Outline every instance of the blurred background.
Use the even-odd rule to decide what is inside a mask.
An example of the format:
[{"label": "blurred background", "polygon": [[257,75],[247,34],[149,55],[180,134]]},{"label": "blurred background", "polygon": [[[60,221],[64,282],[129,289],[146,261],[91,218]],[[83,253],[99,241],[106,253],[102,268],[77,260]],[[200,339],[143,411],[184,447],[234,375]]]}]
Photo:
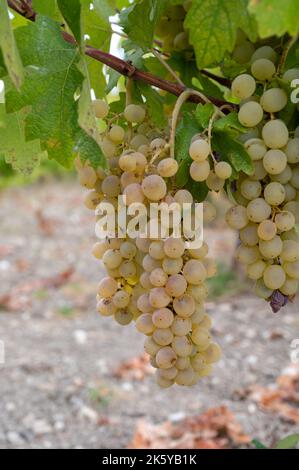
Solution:
[{"label": "blurred background", "polygon": [[222,347],[223,356],[211,376],[192,388],[159,389],[154,382],[152,369],[143,353],[143,338],[132,326],[124,327],[96,314],[95,299],[97,285],[104,273],[101,263],[92,257],[91,248],[95,240],[93,215],[82,205],[83,191],[76,180],[75,174],[64,171],[53,162],[46,161],[28,178],[15,174],[0,158],[0,395],[0,448],[7,448],[216,448],[254,447],[251,442],[253,438],[271,446],[288,433],[299,432],[299,363],[299,337],[298,300],[273,315],[268,304],[256,298],[233,257],[237,242],[236,235],[224,225],[224,215],[228,202],[220,196],[214,200],[218,210],[218,218],[205,232],[205,238],[218,264],[218,275],[210,281],[210,295],[206,309],[213,319],[213,335]]}]

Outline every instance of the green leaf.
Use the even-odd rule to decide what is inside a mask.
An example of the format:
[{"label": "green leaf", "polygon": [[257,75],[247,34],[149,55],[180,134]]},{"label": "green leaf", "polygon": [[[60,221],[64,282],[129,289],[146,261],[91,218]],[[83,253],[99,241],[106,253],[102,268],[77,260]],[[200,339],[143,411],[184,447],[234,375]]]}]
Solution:
[{"label": "green leaf", "polygon": [[163,105],[163,97],[158,94],[155,90],[147,85],[140,82],[138,83],[138,87],[142,95],[145,97],[147,105],[149,115],[151,120],[157,127],[161,128],[165,126],[167,121],[164,110]]},{"label": "green leaf", "polygon": [[82,38],[81,15],[81,7],[80,0],[72,0],[72,3],[68,0],[57,0],[59,8],[65,20],[79,44],[81,44]]},{"label": "green leaf", "polygon": [[59,24],[48,18],[38,15],[36,22],[28,25],[27,27],[16,30],[16,38],[23,61],[26,66],[24,84],[19,93],[12,89],[7,91],[7,107],[9,111],[17,111],[26,106],[32,106],[26,118],[26,136],[27,140],[41,139],[43,149],[48,151],[49,158],[53,158],[66,167],[70,166],[75,156],[74,147],[74,137],[78,130],[78,118],[77,109],[78,105],[74,97],[77,91],[81,87],[84,78],[78,69],[79,54],[74,46],[65,42],[62,37]]},{"label": "green leaf", "polygon": [[259,33],[262,38],[268,37],[274,35],[281,36],[288,32],[291,35],[297,35],[299,28],[298,0],[284,0],[283,3],[279,0],[259,0],[258,2],[255,0],[250,0],[249,5],[249,11],[255,15],[258,26]]},{"label": "green leaf", "polygon": [[94,0],[93,3],[94,8],[100,18],[109,24],[109,17],[114,15],[116,12],[116,5],[114,0]]},{"label": "green leaf", "polygon": [[253,439],[252,442],[253,445],[258,449],[267,449],[267,447],[262,443],[258,440],[257,439]]},{"label": "green leaf", "polygon": [[242,20],[247,13],[243,0],[194,0],[191,7],[186,16],[185,23],[185,27],[189,29],[190,41],[193,46],[195,51],[197,64],[200,69],[204,67],[210,66],[221,62],[226,51],[231,52],[235,44],[236,36],[236,32]]},{"label": "green leaf", "polygon": [[3,55],[6,66],[11,79],[15,86],[19,89],[23,81],[24,76],[23,73],[23,68],[19,53],[15,42],[14,33],[13,33],[9,16],[6,0],[0,0],[0,47],[2,50]]},{"label": "green leaf", "polygon": [[189,149],[192,137],[196,134],[202,130],[194,116],[190,112],[185,112],[178,126],[176,131],[175,146],[175,157],[178,162],[185,159],[189,159]]},{"label": "green leaf", "polygon": [[202,128],[202,129],[206,129],[209,125],[209,122],[213,114],[215,109],[214,105],[210,103],[205,103],[207,104],[198,104],[195,111],[195,116],[199,124]]},{"label": "green leaf", "polygon": [[192,162],[192,161],[191,157],[187,156],[187,157],[180,161],[178,170],[175,179],[177,188],[181,188],[185,187],[189,179],[190,174],[189,173],[190,166]]},{"label": "green leaf", "polygon": [[111,92],[114,87],[116,87],[121,76],[118,72],[112,69],[108,69],[107,73],[108,77],[108,84],[107,84],[105,89],[105,93],[108,94]]},{"label": "green leaf", "polygon": [[61,17],[58,6],[57,5],[57,0],[33,0],[32,2],[32,6],[33,10],[37,12],[39,14],[46,16],[55,20],[59,20]]},{"label": "green leaf", "polygon": [[288,449],[295,448],[296,446],[299,442],[299,434],[291,434],[280,440],[275,447],[277,449]]},{"label": "green leaf", "polygon": [[216,132],[213,134],[212,145],[213,149],[217,151],[221,157],[230,162],[234,169],[238,172],[242,171],[249,175],[254,171],[252,161],[249,155],[245,150],[243,145],[235,140],[226,132],[220,131],[222,132]]},{"label": "green leaf", "polygon": [[252,16],[248,10],[248,0],[240,0],[243,4],[243,13],[240,18],[240,23],[239,27],[245,32],[250,41],[254,42],[257,40],[258,34],[258,26],[256,20],[256,19],[253,15]]},{"label": "green leaf", "polygon": [[87,135],[82,129],[79,129],[75,137],[75,147],[74,149],[76,153],[80,155],[80,157],[83,161],[88,160],[94,168],[100,167],[107,168],[107,160],[103,154],[101,149],[92,138]]},{"label": "green leaf", "polygon": [[25,110],[10,114],[6,114],[4,104],[0,104],[0,154],[4,155],[6,162],[10,164],[16,170],[29,175],[39,163],[43,153],[38,139],[26,142],[25,137],[25,119],[27,111]]},{"label": "green leaf", "polygon": [[201,91],[207,96],[212,96],[216,98],[223,99],[223,93],[219,87],[219,86],[214,83],[209,78],[198,72],[197,72],[195,77],[192,80],[192,85]]},{"label": "green leaf", "polygon": [[227,130],[233,129],[243,133],[247,131],[245,127],[241,125],[238,118],[238,114],[235,112],[230,112],[229,114],[224,117],[219,119],[214,122],[213,127],[214,130],[222,131],[222,130],[226,131]]},{"label": "green leaf", "polygon": [[190,191],[196,203],[197,202],[201,202],[205,200],[209,191],[209,190],[207,186],[204,182],[196,182],[189,176],[188,182],[186,184],[185,188]]},{"label": "green leaf", "polygon": [[121,24],[131,40],[143,49],[146,50],[152,47],[155,27],[163,12],[167,4],[167,0],[143,0],[128,8],[127,11],[124,11],[121,16]]}]

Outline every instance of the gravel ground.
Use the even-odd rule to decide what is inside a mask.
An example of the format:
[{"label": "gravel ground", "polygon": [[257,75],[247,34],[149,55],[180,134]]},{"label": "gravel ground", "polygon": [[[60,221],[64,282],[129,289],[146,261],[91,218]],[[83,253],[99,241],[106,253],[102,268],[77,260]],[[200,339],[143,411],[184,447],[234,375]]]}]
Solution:
[{"label": "gravel ground", "polygon": [[[94,297],[97,283],[103,273],[102,266],[91,257],[90,248],[93,242],[93,220],[81,204],[82,194],[76,183],[45,183],[26,188],[11,189],[0,195],[0,218],[1,222],[0,245],[0,297],[9,293],[8,301],[0,312],[0,343],[5,349],[5,361],[0,367],[0,448],[124,448],[129,445],[137,422],[142,418],[154,423],[200,413],[212,407],[225,405],[233,412],[247,434],[270,444],[289,432],[295,432],[296,426],[276,415],[261,411],[253,401],[239,392],[254,384],[272,386],[281,373],[290,363],[291,340],[299,338],[298,303],[290,305],[277,315],[272,314],[267,305],[249,294],[209,302],[208,309],[214,320],[214,334],[223,349],[223,359],[215,368],[214,375],[192,389],[178,388],[158,390],[150,373],[142,380],[115,377],[114,372],[123,361],[139,356],[142,351],[143,338],[131,327],[123,328],[96,314]],[[213,250],[233,254],[234,236],[226,230],[210,234]],[[75,273],[66,283],[60,283],[58,275],[73,268]]]}]

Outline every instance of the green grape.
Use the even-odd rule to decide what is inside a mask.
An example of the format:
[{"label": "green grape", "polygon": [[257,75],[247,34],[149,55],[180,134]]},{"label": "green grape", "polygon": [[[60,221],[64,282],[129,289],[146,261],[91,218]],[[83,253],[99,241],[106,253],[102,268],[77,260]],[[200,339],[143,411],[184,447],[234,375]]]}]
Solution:
[{"label": "green grape", "polygon": [[184,294],[187,288],[187,282],[182,274],[176,274],[169,277],[166,283],[165,289],[168,294],[172,297],[179,297]]},{"label": "green grape", "polygon": [[161,346],[167,346],[171,343],[173,339],[173,335],[172,331],[168,328],[157,328],[153,333],[153,338],[156,343]]},{"label": "green grape", "polygon": [[175,36],[173,46],[174,44],[174,49],[180,51],[188,48],[189,47],[189,42],[187,33],[184,31]]},{"label": "green grape", "polygon": [[241,99],[245,99],[248,98],[254,94],[256,87],[256,83],[254,79],[251,75],[247,74],[241,74],[234,79],[232,83],[232,89],[231,87],[232,94],[236,97]]},{"label": "green grape", "polygon": [[249,279],[256,280],[260,279],[263,275],[264,271],[266,267],[266,263],[260,259],[258,259],[258,260],[251,264],[247,266],[246,271],[246,273],[249,278]]},{"label": "green grape", "polygon": [[298,224],[299,222],[299,202],[295,201],[289,201],[291,202],[287,202],[283,207],[284,212],[285,211],[289,211],[294,215],[295,219],[295,223]]},{"label": "green grape", "polygon": [[131,323],[133,319],[133,317],[132,313],[125,309],[120,309],[114,314],[114,318],[117,323],[123,326],[125,326]]},{"label": "green grape", "polygon": [[276,235],[270,241],[260,240],[259,245],[259,249],[264,259],[273,259],[279,256],[282,251],[283,245],[283,243],[280,237]]},{"label": "green grape", "polygon": [[293,214],[288,211],[284,211],[279,213],[275,216],[275,223],[277,227],[277,229],[281,231],[281,232],[285,232],[291,230],[295,225],[295,218]]},{"label": "green grape", "polygon": [[219,361],[221,357],[221,350],[220,346],[216,343],[210,343],[210,344],[206,350],[202,353],[207,364],[208,363],[209,364],[214,363]]},{"label": "green grape", "polygon": [[287,262],[283,264],[283,268],[286,273],[290,278],[298,280],[299,278],[299,261],[294,261],[296,262]]},{"label": "green grape", "polygon": [[267,185],[266,186],[264,190],[264,197],[266,201],[269,205],[275,206],[279,206],[284,201],[285,197],[285,191],[284,186],[277,182],[272,182]]},{"label": "green grape", "polygon": [[299,168],[294,168],[293,171],[292,176],[290,182],[290,183],[295,189],[299,189]]},{"label": "green grape", "polygon": [[179,385],[185,386],[189,386],[193,384],[195,379],[195,375],[193,370],[191,367],[183,370],[181,370],[179,371],[175,379],[175,383]]},{"label": "green grape", "polygon": [[151,284],[155,287],[162,287],[166,284],[168,277],[164,270],[161,268],[155,268],[150,274],[150,280]]},{"label": "green grape", "polygon": [[246,41],[240,45],[236,45],[233,52],[233,59],[239,64],[245,64],[249,62],[254,51],[254,47],[252,43],[248,41]]},{"label": "green grape", "polygon": [[161,346],[157,345],[153,339],[151,338],[153,337],[147,337],[144,344],[144,349],[149,355],[154,356],[158,353],[161,348]]},{"label": "green grape", "polygon": [[193,197],[191,193],[187,190],[185,189],[181,189],[177,191],[174,196],[175,202],[176,202],[182,206],[183,206],[184,203],[193,203]]},{"label": "green grape", "polygon": [[232,168],[230,164],[226,162],[222,161],[216,164],[214,169],[215,171],[216,176],[218,176],[218,178],[225,180],[231,177],[232,173]]},{"label": "green grape", "polygon": [[256,295],[261,298],[266,300],[267,299],[272,295],[273,291],[273,290],[266,287],[263,280],[259,278],[255,285],[255,289],[254,290]]},{"label": "green grape", "polygon": [[297,241],[291,240],[284,240],[282,243],[282,250],[280,256],[281,260],[284,262],[294,262],[299,260],[299,244]]},{"label": "green grape", "polygon": [[184,336],[190,333],[192,326],[191,319],[189,318],[184,318],[177,316],[176,315],[171,326],[172,333],[176,336]]},{"label": "green grape", "polygon": [[84,205],[85,205],[87,209],[94,210],[95,210],[98,205],[101,201],[103,197],[103,195],[99,194],[97,191],[93,190],[87,193],[84,198]]},{"label": "green grape", "polygon": [[162,262],[162,266],[164,271],[169,275],[171,275],[176,274],[180,272],[183,266],[183,260],[181,257],[177,258],[171,258],[165,257]]},{"label": "green grape", "polygon": [[152,315],[152,321],[156,328],[170,328],[174,321],[174,316],[172,311],[168,308],[161,308],[159,309],[154,311]]},{"label": "green grape", "polygon": [[142,190],[145,196],[146,197],[151,201],[158,201],[164,198],[166,194],[167,190],[167,187],[165,182],[161,176],[157,175],[152,175],[145,177],[143,181],[142,182]]},{"label": "green grape", "polygon": [[93,101],[92,100],[92,104],[94,112],[96,117],[100,119],[103,119],[108,115],[109,111],[109,106],[105,101],[98,99]]},{"label": "green grape", "polygon": [[171,158],[166,158],[162,160],[161,160],[158,165],[158,172],[161,177],[171,177],[175,175],[177,173],[178,169],[178,163],[175,159]]},{"label": "green grape", "polygon": [[101,315],[106,316],[111,316],[115,314],[117,310],[117,308],[113,302],[113,300],[111,299],[101,299],[97,304],[97,310]]},{"label": "green grape", "polygon": [[263,140],[258,138],[254,138],[247,140],[244,145],[248,153],[252,159],[254,161],[261,160],[264,156],[267,150],[267,148]]},{"label": "green grape", "polygon": [[255,60],[262,59],[267,59],[275,63],[277,59],[277,54],[273,48],[269,46],[262,46],[255,50],[255,51],[252,56],[251,60],[252,64]]},{"label": "green grape", "polygon": [[134,104],[130,104],[125,108],[124,112],[124,116],[125,118],[128,122],[137,123],[141,123],[145,118],[146,113],[143,107]]},{"label": "green grape", "polygon": [[286,106],[288,99],[288,97],[286,93],[283,89],[279,88],[273,88],[266,90],[261,97],[260,102],[261,105],[264,110],[265,111],[269,113],[274,113],[280,111]]},{"label": "green grape", "polygon": [[116,307],[121,309],[126,307],[129,305],[130,299],[130,294],[127,292],[123,290],[118,290],[113,296],[113,303],[114,303]]},{"label": "green grape", "polygon": [[250,221],[257,223],[259,223],[266,219],[268,219],[271,214],[271,208],[269,204],[263,199],[262,198],[258,198],[249,202],[248,206],[247,207],[247,216]]},{"label": "green grape", "polygon": [[297,193],[295,188],[290,184],[286,184],[284,185],[285,193],[286,193],[285,200],[286,202],[290,202],[294,200],[296,197]]},{"label": "green grape", "polygon": [[286,280],[286,275],[284,270],[281,266],[275,265],[269,265],[271,266],[267,266],[264,272],[263,277],[264,283],[267,288],[271,289],[276,290],[282,287],[284,284]]},{"label": "green grape", "polygon": [[192,298],[189,294],[185,294],[180,297],[175,298],[173,302],[173,306],[174,310],[177,314],[178,315],[183,318],[187,318],[191,316],[194,313],[195,309],[195,302],[193,296]]},{"label": "green grape", "polygon": [[272,149],[278,149],[283,147],[287,144],[289,135],[288,130],[284,122],[278,119],[276,119],[267,122],[263,127],[262,132],[262,136],[267,146]]},{"label": "green grape", "polygon": [[135,203],[142,203],[144,200],[144,193],[140,184],[138,183],[132,183],[125,187],[123,191],[123,195],[125,198],[125,204],[128,206]]},{"label": "green grape", "polygon": [[292,176],[292,170],[290,166],[288,165],[286,165],[285,169],[280,173],[276,175],[271,175],[272,182],[273,180],[282,184],[285,184],[289,182]]},{"label": "green grape", "polygon": [[210,171],[210,165],[208,160],[207,159],[201,162],[195,161],[191,162],[190,169],[190,174],[191,178],[195,181],[200,182],[206,181],[209,175]]},{"label": "green grape", "polygon": [[286,154],[282,151],[278,149],[272,149],[268,151],[267,151],[263,159],[263,165],[266,171],[271,175],[277,175],[284,171],[286,167],[287,163],[287,159]]},{"label": "green grape", "polygon": [[173,367],[175,364],[177,359],[177,355],[176,354],[172,348],[168,346],[164,347],[163,347],[157,352],[156,357],[156,362],[159,368],[166,369]]},{"label": "green grape", "polygon": [[197,325],[193,330],[191,336],[192,340],[197,347],[198,351],[203,351],[209,347],[211,341],[211,337],[210,333],[207,329],[203,328],[201,328],[199,324],[198,327]]},{"label": "green grape", "polygon": [[136,245],[133,243],[128,241],[124,241],[126,242],[121,243],[120,248],[120,252],[123,258],[128,259],[132,259],[136,254]]},{"label": "green grape", "polygon": [[289,69],[285,72],[284,73],[282,78],[284,78],[282,79],[288,82],[291,82],[295,79],[299,79],[299,69],[297,68],[293,68]]},{"label": "green grape", "polygon": [[295,295],[298,291],[299,284],[297,279],[294,279],[286,277],[286,280],[282,287],[281,286],[280,290],[284,295],[291,296]]},{"label": "green grape", "polygon": [[260,81],[262,81],[271,80],[274,75],[276,71],[276,70],[275,66],[271,60],[263,58],[260,58],[252,62],[251,68],[251,72],[254,78],[255,78]]},{"label": "green grape", "polygon": [[201,261],[194,259],[190,259],[192,260],[187,261],[183,269],[183,274],[186,280],[189,284],[192,284],[197,285],[201,283],[206,279],[207,275],[206,269],[205,268]]},{"label": "green grape", "polygon": [[114,269],[119,267],[123,260],[123,259],[119,251],[118,250],[108,249],[103,255],[102,259],[105,266],[110,269]]},{"label": "green grape", "polygon": [[106,297],[104,298],[112,297],[116,292],[118,288],[118,283],[113,278],[109,277],[104,277],[99,284],[98,288],[98,292],[101,297]]},{"label": "green grape", "polygon": [[173,340],[171,345],[177,356],[182,357],[189,357],[192,351],[192,346],[191,342],[188,338],[187,336],[174,336]]},{"label": "green grape", "polygon": [[225,180],[220,178],[216,175],[214,171],[210,171],[209,175],[206,181],[206,184],[208,188],[212,191],[216,191],[217,192],[221,190],[224,186],[225,182]]},{"label": "green grape", "polygon": [[149,294],[149,301],[153,308],[158,309],[165,307],[169,304],[171,300],[170,296],[166,292],[165,288],[161,287],[155,287],[153,288],[152,288]]},{"label": "green grape", "polygon": [[195,161],[201,162],[205,160],[209,155],[211,151],[210,145],[206,140],[202,139],[197,139],[192,142],[189,149],[189,153],[191,158]]},{"label": "green grape", "polygon": [[241,107],[238,114],[238,118],[241,124],[246,127],[253,127],[260,123],[262,121],[263,117],[263,110],[260,104],[253,101],[249,101],[241,106]]},{"label": "green grape", "polygon": [[262,240],[268,241],[273,239],[275,236],[277,232],[277,227],[275,223],[270,220],[263,220],[259,225],[257,231],[258,237]]},{"label": "green grape", "polygon": [[185,248],[184,241],[180,238],[175,238],[171,237],[167,239],[166,239],[164,243],[164,251],[165,255],[169,258],[179,258],[183,255]]},{"label": "green grape", "polygon": [[204,201],[203,204],[203,221],[205,224],[209,224],[211,222],[215,219],[217,214],[216,209],[209,201]]},{"label": "green grape", "polygon": [[109,245],[108,241],[104,240],[103,240],[100,242],[95,243],[92,249],[92,253],[94,257],[101,260],[105,252],[109,249]]},{"label": "green grape", "polygon": [[148,146],[149,142],[148,138],[145,135],[138,133],[130,140],[130,147],[135,150],[137,151],[142,145]]},{"label": "green grape", "polygon": [[125,260],[127,261],[123,261],[120,266],[119,269],[120,274],[123,278],[128,279],[134,278],[136,275],[137,270],[136,269],[136,264],[132,261],[131,261]]},{"label": "green grape", "polygon": [[240,235],[240,239],[244,245],[249,246],[254,246],[258,244],[259,239],[257,231],[257,225],[251,223],[246,226],[242,229],[240,230],[239,235]]},{"label": "green grape", "polygon": [[261,160],[257,161],[255,161],[253,162],[254,170],[253,174],[249,177],[253,180],[258,181],[262,180],[267,176],[267,172],[265,168],[264,169],[263,161]]},{"label": "green grape", "polygon": [[249,200],[252,200],[258,198],[261,194],[262,190],[262,186],[260,182],[259,181],[255,181],[249,178],[247,178],[243,180],[241,184],[240,189],[242,196]]},{"label": "green grape", "polygon": [[164,250],[164,245],[162,240],[158,240],[160,241],[154,241],[150,243],[148,250],[149,255],[153,258],[159,260],[160,260],[164,259],[165,255]]},{"label": "green grape", "polygon": [[117,197],[120,193],[121,192],[120,181],[119,177],[115,175],[109,175],[103,180],[102,185],[102,190],[105,195],[112,198]]},{"label": "green grape", "polygon": [[236,259],[242,263],[245,264],[251,264],[258,260],[260,256],[259,250],[256,246],[250,247],[241,244],[237,249],[236,252]]},{"label": "green grape", "polygon": [[236,206],[231,207],[226,214],[226,221],[231,228],[236,230],[240,230],[245,227],[248,223],[248,220],[246,208],[240,205],[236,205]]},{"label": "green grape", "polygon": [[109,133],[109,138],[114,142],[119,143],[123,142],[125,136],[125,132],[123,128],[122,127],[117,125],[113,125],[110,130]]},{"label": "green grape", "polygon": [[295,138],[289,140],[286,147],[285,151],[287,158],[288,162],[291,164],[295,164],[299,163],[299,137],[293,137]]}]

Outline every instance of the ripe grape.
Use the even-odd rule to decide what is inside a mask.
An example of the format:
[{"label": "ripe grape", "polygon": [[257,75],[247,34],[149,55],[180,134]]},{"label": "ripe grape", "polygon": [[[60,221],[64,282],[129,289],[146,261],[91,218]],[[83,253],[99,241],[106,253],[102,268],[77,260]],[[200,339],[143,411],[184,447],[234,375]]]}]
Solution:
[{"label": "ripe grape", "polygon": [[259,225],[257,230],[258,236],[260,239],[268,241],[273,239],[277,232],[277,227],[275,223],[270,220],[263,220]]},{"label": "ripe grape", "polygon": [[280,254],[280,257],[283,262],[291,262],[298,261],[299,259],[299,244],[297,241],[291,240],[284,240],[282,243],[282,250]]},{"label": "ripe grape", "polygon": [[98,287],[98,292],[101,297],[112,297],[116,292],[118,288],[118,283],[113,278],[109,277],[104,277],[101,281]]},{"label": "ripe grape", "polygon": [[175,316],[172,324],[171,325],[171,329],[174,335],[179,336],[184,336],[190,333],[192,326],[191,319],[189,318],[184,318],[177,316]]},{"label": "ripe grape", "polygon": [[248,218],[246,208],[240,205],[236,205],[236,206],[231,207],[226,214],[226,221],[230,227],[236,230],[239,230],[245,227],[248,223]]},{"label": "ripe grape", "polygon": [[187,261],[183,269],[183,274],[185,278],[188,283],[197,285],[201,283],[205,280],[207,276],[207,272],[204,266],[201,261],[194,259],[190,259],[192,260]]},{"label": "ripe grape", "polygon": [[257,223],[259,223],[266,219],[268,219],[271,214],[271,208],[269,204],[263,199],[262,198],[258,198],[249,202],[247,208],[247,216],[250,221]]},{"label": "ripe grape", "polygon": [[259,249],[262,255],[265,259],[273,259],[279,256],[282,250],[283,245],[282,241],[280,237],[276,235],[273,239],[269,240],[270,241],[260,240],[259,245]]},{"label": "ripe grape", "polygon": [[171,346],[175,353],[180,357],[189,357],[192,351],[192,346],[191,342],[188,338],[187,336],[175,336],[173,339]]},{"label": "ripe grape", "polygon": [[166,194],[167,190],[167,187],[165,182],[161,176],[157,175],[152,175],[145,177],[142,183],[142,190],[144,195],[151,201],[158,201],[164,198]]},{"label": "ripe grape", "polygon": [[261,105],[264,110],[265,111],[269,113],[274,113],[280,111],[286,106],[288,99],[286,92],[283,89],[279,88],[272,88],[267,90],[266,90],[261,97],[260,102]]},{"label": "ripe grape", "polygon": [[266,186],[264,190],[264,197],[267,203],[273,206],[279,206],[284,201],[285,197],[285,191],[284,186],[277,182],[272,182],[267,185]]},{"label": "ripe grape", "polygon": [[157,366],[163,369],[166,369],[170,368],[174,366],[177,358],[177,356],[172,348],[168,346],[164,347],[163,347],[157,352],[156,357]]},{"label": "ripe grape", "polygon": [[265,58],[261,58],[252,62],[251,68],[251,72],[252,74],[257,80],[262,81],[271,80],[276,71],[276,70],[275,66],[271,60]]},{"label": "ripe grape", "polygon": [[282,120],[276,119],[275,120],[271,120],[266,123],[263,127],[262,132],[262,136],[267,146],[272,149],[278,149],[284,147],[287,143],[289,135],[288,130],[286,126]]},{"label": "ripe grape", "polygon": [[278,289],[284,285],[286,279],[286,275],[285,272],[281,266],[275,265],[270,265],[272,266],[267,266],[263,274],[263,279],[266,287],[267,287],[274,290]]},{"label": "ripe grape", "polygon": [[299,163],[299,138],[297,137],[294,138],[289,140],[285,149],[285,154],[286,152],[288,162],[292,164],[296,164]]},{"label": "ripe grape", "polygon": [[165,289],[168,294],[172,297],[179,297],[184,294],[187,288],[187,282],[183,275],[180,274],[176,274],[169,277],[166,283]]},{"label": "ripe grape", "polygon": [[123,290],[118,290],[113,296],[113,302],[117,308],[124,308],[128,306],[130,301],[130,294],[127,292]]},{"label": "ripe grape", "polygon": [[105,101],[98,99],[92,102],[93,109],[96,117],[100,119],[103,119],[108,115],[109,111],[109,106]]},{"label": "ripe grape", "polygon": [[156,328],[169,328],[174,322],[174,316],[172,311],[168,308],[161,308],[159,309],[154,311],[152,315],[152,321]]},{"label": "ripe grape", "polygon": [[201,162],[197,161],[193,161],[190,166],[190,175],[193,180],[198,182],[202,182],[206,180],[208,178],[210,171],[210,165],[208,160],[205,160]]},{"label": "ripe grape", "polygon": [[125,108],[124,112],[124,116],[125,118],[128,122],[137,123],[141,123],[145,118],[146,113],[143,107],[134,104],[130,104]]},{"label": "ripe grape", "polygon": [[259,259],[258,260],[251,264],[247,266],[246,271],[248,277],[253,280],[257,280],[261,278],[263,275],[264,271],[266,267],[266,263],[263,261]]},{"label": "ripe grape", "polygon": [[152,307],[156,309],[159,309],[165,307],[169,304],[171,299],[164,288],[162,287],[154,287],[150,292],[149,296],[149,300]]},{"label": "ripe grape", "polygon": [[255,50],[255,51],[252,56],[251,60],[252,64],[255,60],[260,59],[267,59],[275,63],[277,59],[277,54],[273,48],[269,46],[262,46]]},{"label": "ripe grape", "polygon": [[277,229],[283,232],[289,231],[290,230],[294,227],[295,223],[295,218],[293,214],[288,211],[284,211],[279,213],[275,216],[275,223],[277,227]]},{"label": "ripe grape", "polygon": [[171,343],[173,339],[173,335],[172,331],[168,328],[157,328],[153,333],[153,338],[156,343],[161,346],[166,346],[170,344]]},{"label": "ripe grape", "polygon": [[234,79],[232,83],[232,94],[236,97],[241,99],[245,99],[250,97],[250,96],[254,94],[256,87],[256,83],[254,79],[251,75],[247,74],[241,74]]},{"label": "ripe grape", "polygon": [[175,175],[177,173],[178,169],[178,164],[176,160],[172,158],[165,158],[159,162],[158,167],[157,167],[159,175],[162,177],[171,177]]},{"label": "ripe grape", "polygon": [[173,302],[173,307],[175,311],[180,317],[187,318],[191,316],[194,313],[195,309],[195,303],[194,298],[187,294],[185,294],[180,297],[175,298]]},{"label": "ripe grape", "polygon": [[241,106],[241,107],[238,114],[238,118],[241,124],[246,127],[253,127],[260,123],[263,118],[263,110],[260,104],[253,101],[249,101]]},{"label": "ripe grape", "polygon": [[259,181],[255,181],[249,178],[247,178],[243,180],[241,184],[240,189],[242,196],[249,200],[251,200],[255,199],[259,197],[262,191],[262,186],[260,182]]},{"label": "ripe grape", "polygon": [[[155,268],[150,274],[150,281],[153,286],[157,287],[161,287],[165,286],[166,282],[167,282],[168,276],[162,268]],[[167,287],[166,290],[167,292]]]},{"label": "ripe grape", "polygon": [[180,258],[183,254],[185,249],[185,245],[183,240],[180,238],[176,238],[170,237],[164,241],[164,251],[165,255],[169,258],[175,258],[173,259]]},{"label": "ripe grape", "polygon": [[217,176],[222,179],[229,179],[232,174],[232,168],[229,164],[229,163],[223,161],[217,163],[214,168],[216,176]]},{"label": "ripe grape", "polygon": [[254,138],[247,140],[244,145],[248,153],[252,159],[254,161],[261,160],[264,156],[267,150],[267,148],[263,140],[258,138]]},{"label": "ripe grape", "polygon": [[197,139],[191,143],[189,150],[190,157],[195,161],[201,162],[205,160],[209,155],[211,151],[210,145],[206,140],[202,139]]}]

